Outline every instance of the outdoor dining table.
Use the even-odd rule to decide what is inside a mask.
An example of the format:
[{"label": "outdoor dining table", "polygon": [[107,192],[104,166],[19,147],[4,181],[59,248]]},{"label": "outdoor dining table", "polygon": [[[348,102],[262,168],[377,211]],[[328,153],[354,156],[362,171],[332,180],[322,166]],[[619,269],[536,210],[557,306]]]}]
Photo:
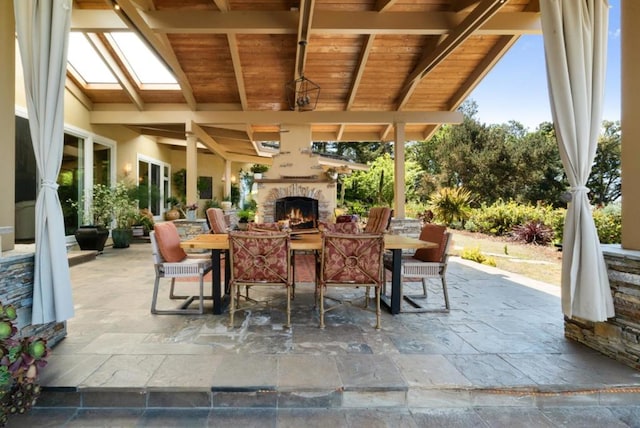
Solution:
[{"label": "outdoor dining table", "polygon": [[[212,280],[213,314],[221,314],[229,301],[229,290],[228,283],[230,276],[230,262],[225,262],[225,292],[223,296],[222,291],[221,274],[220,267],[221,255],[223,251],[227,254],[228,261],[229,242],[227,234],[201,234],[181,242],[181,247],[185,249],[200,250],[211,250],[212,265],[219,268],[212,270]],[[392,252],[392,278],[391,297],[380,300],[389,310],[391,314],[399,314],[401,309],[401,268],[402,250],[407,249],[430,248],[436,248],[438,244],[407,236],[392,234],[384,234],[384,249]],[[320,251],[322,247],[322,238],[320,233],[306,233],[296,235],[291,241],[291,251]]]}]

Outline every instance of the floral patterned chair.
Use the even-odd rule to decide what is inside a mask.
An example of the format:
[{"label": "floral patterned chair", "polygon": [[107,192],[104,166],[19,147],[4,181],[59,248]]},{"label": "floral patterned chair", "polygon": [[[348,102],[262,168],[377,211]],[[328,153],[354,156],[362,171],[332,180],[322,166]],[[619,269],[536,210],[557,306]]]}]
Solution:
[{"label": "floral patterned chair", "polygon": [[[240,287],[271,286],[285,287],[286,293],[286,308],[287,322],[285,327],[290,327],[290,308],[292,276],[291,269],[290,242],[288,233],[274,232],[238,232],[234,231],[229,233],[229,240],[231,267],[231,274],[230,287],[231,301],[229,311],[229,327],[234,327],[234,313],[246,309],[240,306]],[[258,302],[247,297],[246,300],[256,303],[269,303],[267,302]]]},{"label": "floral patterned chair", "polygon": [[[320,311],[320,328],[325,328],[324,317],[326,312],[337,307],[325,309],[324,301],[326,297],[325,290],[329,287],[365,287],[365,308],[369,307],[369,287],[375,287],[376,317],[375,329],[380,329],[380,296],[383,279],[383,261],[384,239],[382,234],[344,234],[328,232],[323,232],[322,242],[321,264],[318,283]],[[340,303],[344,302],[332,298]]]},{"label": "floral patterned chair", "polygon": [[280,231],[279,223],[275,222],[269,222],[267,223],[249,223],[248,228],[249,231],[261,232]]},{"label": "floral patterned chair", "polygon": [[[204,275],[212,270],[212,262],[207,258],[189,257],[180,246],[180,238],[179,233],[174,223],[170,222],[155,223],[154,230],[150,232],[150,236],[155,270],[155,278],[151,310],[151,314],[202,314],[204,310],[203,303],[204,299],[212,299],[212,296],[204,296]],[[170,278],[171,282],[169,298],[184,300],[179,309],[157,309],[157,302],[160,280],[162,278]],[[199,277],[199,296],[175,295],[175,278]],[[189,309],[189,306],[197,299],[199,304],[197,309]]]}]

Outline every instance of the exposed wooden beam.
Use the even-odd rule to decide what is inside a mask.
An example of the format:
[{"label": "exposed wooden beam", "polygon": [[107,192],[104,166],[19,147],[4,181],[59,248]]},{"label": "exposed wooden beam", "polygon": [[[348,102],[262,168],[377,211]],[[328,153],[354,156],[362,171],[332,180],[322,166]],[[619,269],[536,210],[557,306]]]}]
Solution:
[{"label": "exposed wooden beam", "polygon": [[115,58],[111,54],[97,34],[93,33],[90,33],[85,35],[89,42],[116,78],[126,94],[136,107],[138,110],[144,110],[144,102],[138,93],[136,89],[117,62]]},{"label": "exposed wooden beam", "polygon": [[216,5],[220,11],[224,12],[228,12],[230,9],[230,7],[229,0],[213,0]]},{"label": "exposed wooden beam", "polygon": [[[254,34],[299,34],[300,12],[296,11],[263,12],[247,11],[228,11],[230,12],[184,10],[178,14],[173,11],[140,11],[140,13],[149,27],[157,33],[204,34],[226,34],[231,33]],[[308,30],[307,37],[316,33],[324,34],[437,35],[448,34],[469,18],[472,13],[438,12],[395,12],[391,13],[334,11],[314,11],[313,21]],[[506,12],[497,14],[475,30],[477,35],[514,34],[541,34],[540,14],[530,10],[529,12]],[[72,31],[86,31],[99,25],[99,21],[90,15],[91,19],[84,23],[78,16],[73,22]],[[109,30],[106,24],[99,30],[104,31]]]},{"label": "exposed wooden beam", "polygon": [[66,76],[65,84],[65,88],[89,111],[93,110],[93,103],[90,98],[86,96],[84,92],[80,89],[72,79]]},{"label": "exposed wooden beam", "polygon": [[467,15],[460,25],[451,32],[414,70],[405,81],[404,86],[398,98],[397,110],[401,110],[405,106],[417,86],[424,77],[432,70],[443,61],[458,47],[474,33],[476,29],[481,26],[504,6],[505,0],[483,0],[471,13]]},{"label": "exposed wooden beam", "polygon": [[376,11],[381,12],[387,11],[389,9],[398,1],[396,0],[377,0],[375,8]]},{"label": "exposed wooden beam", "polygon": [[232,140],[238,140],[242,141],[249,142],[248,136],[245,132],[217,127],[203,126],[203,127],[208,134],[214,137],[218,137],[227,139]]},{"label": "exposed wooden beam", "polygon": [[313,12],[315,0],[300,0],[300,9],[298,27],[298,45],[296,53],[294,79],[298,79],[304,75],[306,60],[306,51],[313,19]]},{"label": "exposed wooden beam", "polygon": [[231,56],[233,68],[239,96],[241,104],[243,110],[248,110],[248,102],[242,69],[237,41],[235,34],[228,34],[227,39]]},{"label": "exposed wooden beam", "polygon": [[120,11],[117,12],[126,23],[131,26],[132,30],[137,32],[165,62],[174,75],[180,86],[184,98],[190,109],[197,110],[197,105],[191,85],[176,56],[166,35],[156,35],[147,25],[140,15],[140,10],[133,5],[130,0],[119,0]]},{"label": "exposed wooden beam", "polygon": [[[368,35],[363,45],[354,76],[345,108],[346,110],[350,110],[353,106],[359,85],[364,74],[366,64],[372,49],[375,39],[375,35]],[[344,125],[341,125],[338,134],[338,140],[342,139],[342,134],[344,130]]]},{"label": "exposed wooden beam", "polygon": [[479,2],[479,0],[453,0],[450,7],[451,11],[456,12],[461,12],[471,7]]},{"label": "exposed wooden beam", "polygon": [[328,111],[310,111],[302,113],[293,111],[205,111],[173,110],[157,110],[140,112],[132,109],[125,110],[95,110],[90,113],[90,123],[95,124],[143,124],[166,123],[186,123],[191,121],[205,125],[228,124],[280,124],[284,123],[297,124],[386,124],[398,122],[409,124],[417,123],[421,124],[462,123],[462,114],[458,112],[444,111]]}]

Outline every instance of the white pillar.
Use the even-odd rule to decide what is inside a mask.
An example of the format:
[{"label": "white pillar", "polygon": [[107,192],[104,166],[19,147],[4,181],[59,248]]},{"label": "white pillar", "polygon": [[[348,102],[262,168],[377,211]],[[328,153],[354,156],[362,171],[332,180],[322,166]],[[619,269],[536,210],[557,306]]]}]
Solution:
[{"label": "white pillar", "polygon": [[0,121],[0,128],[2,132],[2,138],[0,138],[0,157],[4,166],[0,170],[0,198],[3,202],[0,206],[0,233],[6,233],[0,243],[0,251],[13,249],[15,240],[13,229],[15,222],[15,83],[15,33],[13,1],[0,1],[0,64],[2,64],[2,71],[0,75]]},{"label": "white pillar", "polygon": [[394,218],[399,219],[404,219],[405,217],[405,162],[405,123],[396,123],[394,127],[394,140],[395,138],[394,148]]},{"label": "white pillar", "polygon": [[186,203],[190,204],[198,201],[197,184],[198,175],[197,158],[197,137],[192,132],[186,132],[186,172]]},{"label": "white pillar", "polygon": [[226,159],[225,160],[225,165],[224,178],[225,176],[224,185],[224,196],[225,198],[231,195],[231,161]]}]

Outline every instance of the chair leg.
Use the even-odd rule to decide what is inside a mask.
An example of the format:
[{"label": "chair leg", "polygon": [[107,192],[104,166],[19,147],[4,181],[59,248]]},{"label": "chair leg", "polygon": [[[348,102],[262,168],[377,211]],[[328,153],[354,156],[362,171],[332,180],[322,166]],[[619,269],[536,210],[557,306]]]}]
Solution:
[{"label": "chair leg", "polygon": [[199,276],[199,313],[202,314],[204,313],[204,275],[202,272]]},{"label": "chair leg", "polygon": [[229,318],[229,328],[234,328],[234,316],[236,304],[236,301],[238,297],[234,293],[234,288],[236,288],[235,282],[234,284],[233,281],[230,285],[230,297]]},{"label": "chair leg", "polygon": [[375,292],[376,298],[375,296],[376,304],[376,324],[375,328],[378,330],[382,329],[381,328],[381,309],[380,302],[381,286],[377,286],[376,288],[375,286]]},{"label": "chair leg", "polygon": [[157,314],[158,312],[156,308],[159,285],[160,278],[157,274],[156,276],[154,286],[152,302],[151,307],[151,313],[153,314]]},{"label": "chair leg", "polygon": [[320,287],[319,293],[320,307],[320,323],[319,327],[322,329],[326,328],[325,327],[324,320],[324,288],[321,284]]},{"label": "chair leg", "polygon": [[443,289],[443,294],[445,302],[445,307],[448,312],[450,309],[448,294],[446,279],[444,275],[441,276],[441,277]]},{"label": "chair leg", "polygon": [[427,278],[422,277],[422,285],[424,298],[427,298],[427,289],[428,285],[427,282]]},{"label": "chair leg", "polygon": [[284,327],[289,328],[291,327],[291,320],[290,322],[291,316],[291,309],[290,305],[291,299],[291,287],[287,286],[286,289],[287,298],[286,307],[287,319],[287,323]]}]

